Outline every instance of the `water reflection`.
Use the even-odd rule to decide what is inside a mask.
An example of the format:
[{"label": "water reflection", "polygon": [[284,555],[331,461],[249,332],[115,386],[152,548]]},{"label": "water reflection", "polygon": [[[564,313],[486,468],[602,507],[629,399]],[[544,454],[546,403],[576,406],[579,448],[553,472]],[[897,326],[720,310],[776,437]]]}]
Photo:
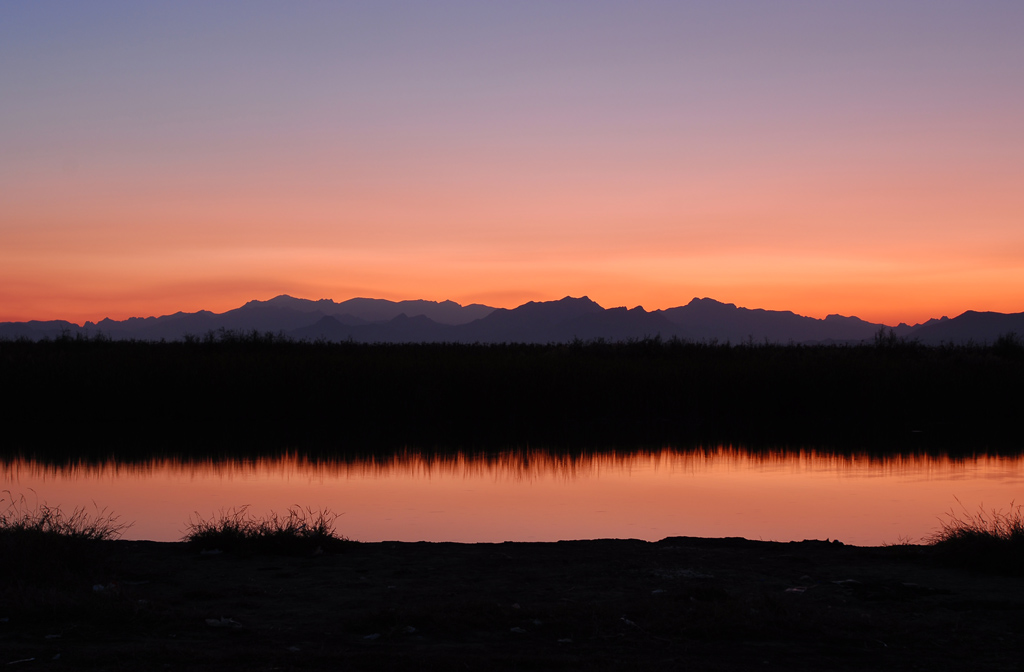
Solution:
[{"label": "water reflection", "polygon": [[1004,507],[1023,498],[1024,458],[982,455],[956,458],[921,455],[880,456],[808,450],[752,451],[729,447],[680,450],[610,451],[572,454],[526,449],[481,454],[404,452],[354,458],[314,459],[296,454],[235,460],[156,459],[143,462],[71,462],[54,465],[25,458],[0,462],[5,490],[48,505],[104,507],[135,523],[126,537],[162,540],[179,539],[187,518],[195,512],[205,516],[246,503],[256,513],[301,505],[343,512],[338,531],[358,540],[497,541],[548,541],[572,538],[627,537],[653,540],[678,535],[774,539],[837,538],[850,543],[874,545],[924,537],[937,528],[939,518],[960,502],[969,507]]}]

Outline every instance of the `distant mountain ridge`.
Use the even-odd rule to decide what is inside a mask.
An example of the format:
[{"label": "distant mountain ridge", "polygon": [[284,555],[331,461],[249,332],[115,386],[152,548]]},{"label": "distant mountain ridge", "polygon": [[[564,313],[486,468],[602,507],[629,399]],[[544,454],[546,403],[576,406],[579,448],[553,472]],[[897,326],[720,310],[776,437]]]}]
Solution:
[{"label": "distant mountain ridge", "polygon": [[398,302],[361,297],[339,302],[328,299],[310,300],[281,295],[266,301],[252,300],[238,308],[218,314],[203,310],[193,313],[180,312],[165,316],[88,322],[81,326],[62,320],[0,323],[0,338],[54,338],[66,334],[104,335],[112,339],[181,340],[188,335],[201,336],[217,330],[272,332],[307,340],[378,342],[548,343],[598,339],[625,340],[659,336],[664,339],[675,337],[695,341],[822,344],[871,342],[881,329],[891,330],[896,336],[929,344],[990,343],[1009,333],[1024,335],[1024,313],[966,312],[955,318],[944,317],[913,326],[902,324],[892,327],[836,314],[820,320],[791,312],[746,308],[708,298],[694,298],[688,304],[663,310],[647,311],[642,308],[605,308],[585,296],[544,302],[530,302],[513,309],[495,308],[479,304],[461,305],[452,301],[407,300]]}]

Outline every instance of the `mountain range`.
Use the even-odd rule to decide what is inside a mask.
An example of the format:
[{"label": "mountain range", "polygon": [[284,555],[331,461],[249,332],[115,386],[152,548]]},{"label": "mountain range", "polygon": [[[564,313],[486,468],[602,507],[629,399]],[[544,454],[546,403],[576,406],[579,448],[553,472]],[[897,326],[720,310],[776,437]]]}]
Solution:
[{"label": "mountain range", "polygon": [[548,343],[602,338],[611,341],[655,337],[738,344],[749,343],[851,344],[872,341],[880,331],[925,344],[991,343],[1009,333],[1024,334],[1024,313],[966,312],[954,318],[943,317],[912,326],[901,323],[893,327],[835,314],[819,320],[790,312],[745,308],[707,298],[694,298],[688,304],[663,310],[647,311],[642,308],[604,308],[587,297],[527,303],[513,309],[495,308],[479,304],[461,305],[452,301],[439,302],[415,300],[397,302],[379,299],[356,298],[341,302],[325,299],[315,301],[282,295],[266,301],[252,300],[241,307],[218,314],[205,310],[154,317],[88,322],[82,325],[60,320],[0,323],[0,338],[52,339],[63,335],[103,335],[112,339],[180,340],[189,335],[200,336],[221,330],[270,332],[307,340],[378,342]]}]

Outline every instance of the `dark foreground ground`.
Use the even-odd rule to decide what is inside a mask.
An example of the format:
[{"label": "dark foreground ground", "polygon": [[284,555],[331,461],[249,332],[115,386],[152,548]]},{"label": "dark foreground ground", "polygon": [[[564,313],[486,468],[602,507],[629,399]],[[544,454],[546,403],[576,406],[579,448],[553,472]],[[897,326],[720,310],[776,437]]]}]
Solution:
[{"label": "dark foreground ground", "polygon": [[542,669],[597,670],[612,669],[1019,670],[1024,656],[1024,577],[995,575],[938,564],[932,547],[860,548],[825,542],[777,543],[727,539],[670,538],[656,543],[626,540],[491,544],[355,543],[339,553],[309,557],[239,556],[202,553],[186,544],[123,541],[93,542],[58,551],[65,558],[29,558],[21,571],[0,576],[0,664],[11,670],[67,670]]}]

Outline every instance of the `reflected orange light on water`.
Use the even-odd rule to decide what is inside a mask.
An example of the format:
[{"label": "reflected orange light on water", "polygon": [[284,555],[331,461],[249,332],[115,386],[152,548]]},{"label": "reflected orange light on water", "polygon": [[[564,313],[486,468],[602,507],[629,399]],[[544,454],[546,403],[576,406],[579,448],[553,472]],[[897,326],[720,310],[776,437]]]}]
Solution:
[{"label": "reflected orange light on water", "polygon": [[829,538],[860,545],[878,545],[906,539],[918,541],[935,531],[944,515],[962,504],[970,510],[1005,508],[1024,494],[1024,458],[986,456],[958,459],[912,456],[877,458],[816,453],[750,453],[740,449],[720,448],[693,452],[666,450],[650,452],[563,456],[537,451],[515,451],[487,457],[465,456],[426,457],[415,452],[361,461],[313,462],[291,456],[239,461],[182,462],[163,459],[142,464],[111,463],[55,467],[28,460],[2,462],[3,486],[13,497],[25,496],[26,503],[106,509],[133,523],[125,538],[170,541],[180,539],[191,515],[209,516],[245,504],[255,516],[295,506],[330,509],[341,514],[337,531],[356,540],[492,542],[601,538],[633,538],[656,540],[669,536],[740,537],[780,541]]}]

